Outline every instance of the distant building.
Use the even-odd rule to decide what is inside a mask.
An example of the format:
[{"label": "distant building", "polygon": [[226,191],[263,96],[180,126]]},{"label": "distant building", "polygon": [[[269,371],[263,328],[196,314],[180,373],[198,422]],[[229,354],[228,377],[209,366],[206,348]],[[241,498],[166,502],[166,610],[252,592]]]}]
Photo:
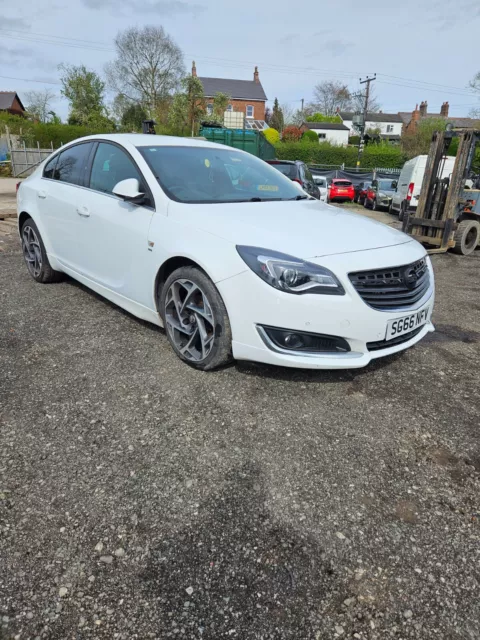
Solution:
[{"label": "distant building", "polygon": [[18,115],[23,116],[25,113],[25,109],[17,93],[15,92],[0,91],[0,112],[7,112],[13,115]]},{"label": "distant building", "polygon": [[344,146],[348,145],[349,131],[348,127],[341,123],[319,122],[303,122],[300,128],[302,131],[311,130],[317,134],[320,142],[325,141],[338,146]]},{"label": "distant building", "polygon": [[[229,95],[231,100],[226,110],[243,114],[246,128],[254,128],[262,129],[266,127],[265,122],[265,109],[267,98],[259,78],[258,66],[254,68],[253,80],[243,80],[220,78],[215,78],[198,76],[199,79],[202,83],[207,104],[207,117],[213,113],[213,99],[217,93],[223,93]],[[192,62],[192,75],[197,76],[197,72],[195,62]]]},{"label": "distant building", "polygon": [[480,128],[480,119],[465,117],[449,117],[449,105],[448,101],[443,103],[441,107],[440,113],[428,113],[428,105],[427,101],[422,101],[418,107],[418,103],[412,112],[400,112],[399,115],[402,119],[405,133],[414,133],[419,122],[425,119],[444,119],[451,123],[457,128]]},{"label": "distant building", "polygon": [[[367,113],[366,125],[365,130],[374,129],[379,129],[379,134],[381,138],[392,141],[399,141],[402,133],[403,121],[400,114],[389,114],[380,112],[371,112]],[[350,135],[359,135],[359,131],[353,126],[353,122],[354,112],[339,111],[338,114],[341,118],[344,125],[348,127],[350,131]]]}]

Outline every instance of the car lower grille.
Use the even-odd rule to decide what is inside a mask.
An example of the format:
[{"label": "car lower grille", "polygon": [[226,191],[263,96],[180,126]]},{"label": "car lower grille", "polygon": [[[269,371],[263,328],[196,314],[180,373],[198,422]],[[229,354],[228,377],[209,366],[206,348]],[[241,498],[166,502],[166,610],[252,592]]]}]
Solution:
[{"label": "car lower grille", "polygon": [[372,342],[367,343],[367,351],[376,351],[389,348],[407,342],[416,336],[425,326],[422,326],[410,332],[397,337],[393,338],[389,340],[384,340]]},{"label": "car lower grille", "polygon": [[375,309],[387,311],[397,309],[410,307],[420,300],[428,290],[430,283],[429,272],[425,257],[417,262],[406,265],[384,269],[357,272],[349,274],[350,280],[355,288],[366,304]]}]

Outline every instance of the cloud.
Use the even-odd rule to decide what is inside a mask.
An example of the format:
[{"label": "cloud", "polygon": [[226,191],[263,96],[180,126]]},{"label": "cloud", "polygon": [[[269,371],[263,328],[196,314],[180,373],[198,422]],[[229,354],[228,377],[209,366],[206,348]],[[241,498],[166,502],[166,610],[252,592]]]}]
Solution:
[{"label": "cloud", "polygon": [[8,30],[9,29],[14,29],[25,30],[30,28],[30,24],[22,18],[11,18],[4,16],[2,16],[0,24],[0,28]]},{"label": "cloud", "polygon": [[283,36],[277,41],[278,45],[283,46],[288,46],[294,42],[300,37],[298,33],[291,33]]},{"label": "cloud", "polygon": [[50,71],[58,65],[54,61],[43,56],[39,50],[25,47],[9,47],[0,43],[0,59],[5,62],[14,67],[24,67],[49,71]]},{"label": "cloud", "polygon": [[305,54],[305,58],[312,58],[321,56],[324,57],[326,53],[333,57],[337,57],[342,55],[354,47],[354,44],[350,42],[338,39],[329,39],[331,40],[321,42],[321,45],[316,48],[316,50],[306,55]]},{"label": "cloud", "polygon": [[87,8],[99,10],[106,9],[114,11],[118,13],[119,8],[144,13],[157,14],[159,18],[165,17],[169,17],[182,14],[197,14],[206,10],[205,6],[193,3],[186,2],[183,0],[155,0],[152,2],[143,2],[143,0],[81,0]]}]

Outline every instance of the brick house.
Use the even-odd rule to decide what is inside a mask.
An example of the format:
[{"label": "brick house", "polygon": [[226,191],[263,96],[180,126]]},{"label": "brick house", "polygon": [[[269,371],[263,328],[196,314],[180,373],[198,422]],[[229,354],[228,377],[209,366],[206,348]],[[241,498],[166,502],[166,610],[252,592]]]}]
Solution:
[{"label": "brick house", "polygon": [[15,92],[0,91],[0,112],[7,112],[13,115],[18,115],[23,116],[25,113],[25,109],[17,93]]},{"label": "brick house", "polygon": [[441,118],[447,120],[457,128],[480,128],[480,120],[467,117],[449,117],[449,105],[448,101],[443,103],[441,107],[440,113],[428,113],[428,105],[427,101],[422,101],[418,107],[418,103],[412,112],[399,112],[399,116],[401,117],[404,124],[403,133],[414,133],[419,122],[425,119],[437,119]]},{"label": "brick house", "polygon": [[[267,98],[259,78],[258,66],[254,68],[253,80],[243,80],[219,78],[203,77],[198,76],[203,85],[207,106],[207,115],[211,114],[213,110],[213,99],[217,93],[224,93],[230,96],[231,100],[226,111],[241,112],[245,118],[245,127],[256,121],[264,122],[265,118],[265,109]],[[192,62],[192,75],[197,77],[197,72],[195,62]]]}]

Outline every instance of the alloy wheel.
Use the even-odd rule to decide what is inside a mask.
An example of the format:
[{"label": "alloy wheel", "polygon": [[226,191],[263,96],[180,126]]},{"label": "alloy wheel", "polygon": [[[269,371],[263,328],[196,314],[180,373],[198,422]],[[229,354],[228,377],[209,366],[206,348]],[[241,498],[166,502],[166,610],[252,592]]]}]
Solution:
[{"label": "alloy wheel", "polygon": [[35,278],[40,275],[42,268],[42,254],[39,240],[33,228],[28,225],[24,225],[22,232],[22,247],[25,260],[30,273]]},{"label": "alloy wheel", "polygon": [[170,336],[176,348],[186,359],[196,362],[200,362],[206,359],[213,347],[215,336],[215,321],[211,305],[205,293],[192,281],[185,279],[180,279],[173,282],[169,288],[165,300],[165,307],[164,314],[166,326]]}]

